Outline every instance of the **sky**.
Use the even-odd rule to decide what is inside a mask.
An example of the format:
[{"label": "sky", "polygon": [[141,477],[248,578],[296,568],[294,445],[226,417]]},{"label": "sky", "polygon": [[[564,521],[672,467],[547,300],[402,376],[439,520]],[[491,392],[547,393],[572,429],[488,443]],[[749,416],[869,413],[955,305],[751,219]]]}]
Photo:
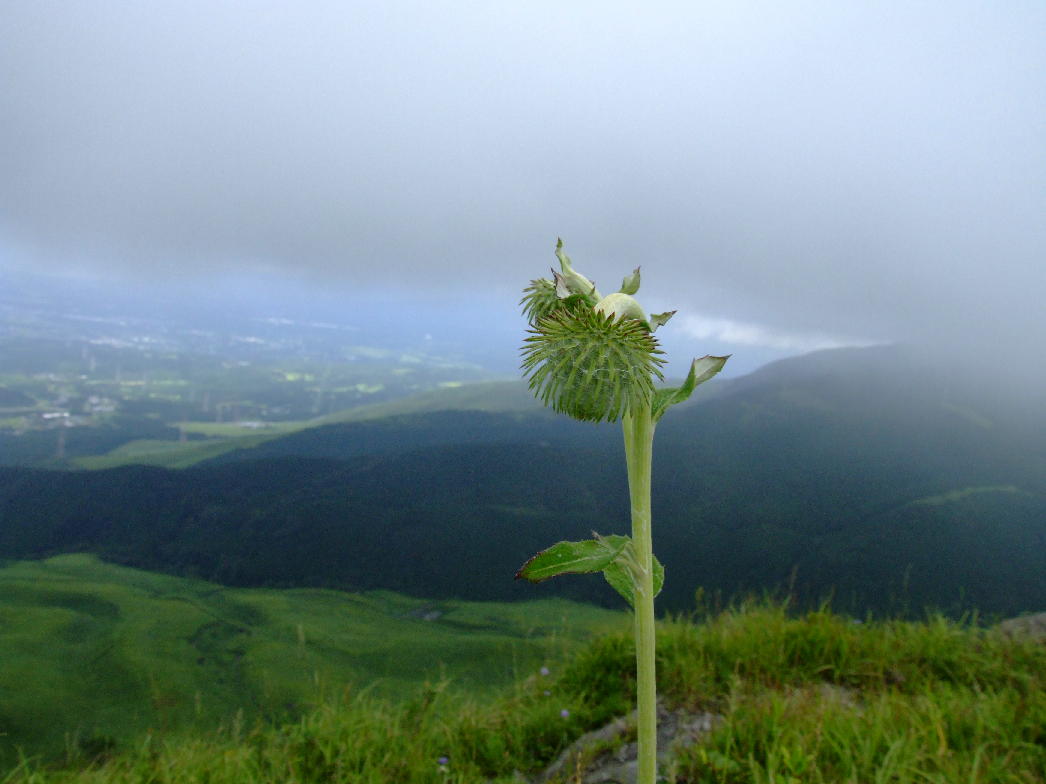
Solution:
[{"label": "sky", "polygon": [[644,280],[638,299],[649,311],[679,310],[664,332],[666,345],[692,355],[733,352],[744,368],[767,358],[827,347],[901,341],[936,347],[990,366],[1039,367],[1046,330],[1046,6],[1040,2],[602,2],[204,1],[162,2],[7,2],[0,13],[0,267],[109,279],[115,285],[234,290],[230,282],[309,288],[350,298],[399,291],[406,301],[432,300],[427,308],[482,336],[517,328],[519,292],[531,278],[548,275],[557,236],[580,270],[608,293],[638,264]]}]

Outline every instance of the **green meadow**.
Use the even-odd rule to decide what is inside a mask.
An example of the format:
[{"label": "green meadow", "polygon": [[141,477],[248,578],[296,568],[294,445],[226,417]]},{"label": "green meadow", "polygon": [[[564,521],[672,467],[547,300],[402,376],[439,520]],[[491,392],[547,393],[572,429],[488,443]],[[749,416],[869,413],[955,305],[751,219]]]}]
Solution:
[{"label": "green meadow", "polygon": [[[797,615],[781,604],[753,602],[714,612],[660,622],[657,684],[667,707],[721,716],[709,734],[662,765],[663,781],[679,784],[1043,784],[1046,780],[1046,644],[934,615],[921,622],[888,620],[859,622],[824,609]],[[620,628],[549,659],[547,674],[523,667],[511,687],[486,693],[453,687],[454,680],[429,681],[404,697],[389,700],[372,690],[342,691],[292,721],[226,723],[219,732],[174,737],[153,731],[128,748],[79,751],[50,766],[26,759],[0,778],[2,784],[147,784],[337,783],[510,784],[538,781],[551,761],[581,735],[629,712],[634,701],[633,654],[630,631]],[[589,748],[547,784],[578,784],[590,762],[634,737],[626,735]]]},{"label": "green meadow", "polygon": [[380,699],[402,700],[427,682],[448,680],[452,688],[476,695],[491,694],[573,649],[582,639],[628,624],[623,614],[560,600],[507,604],[422,600],[384,592],[357,594],[311,589],[231,589],[203,581],[171,577],[104,563],[89,555],[63,555],[44,561],[15,562],[0,570],[0,765],[11,766],[21,753],[46,759],[130,747],[147,733],[163,738],[210,731],[231,721],[292,720],[330,699],[366,692]]}]

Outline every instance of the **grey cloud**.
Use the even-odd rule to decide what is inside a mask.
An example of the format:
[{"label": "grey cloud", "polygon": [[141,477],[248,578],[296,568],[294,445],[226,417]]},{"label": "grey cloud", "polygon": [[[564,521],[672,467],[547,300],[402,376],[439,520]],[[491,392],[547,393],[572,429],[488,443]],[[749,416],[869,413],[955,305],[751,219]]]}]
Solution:
[{"label": "grey cloud", "polygon": [[1046,8],[1034,3],[653,3],[420,3],[368,1],[357,3],[26,3],[4,9],[0,58],[0,250],[40,265],[92,265],[158,277],[276,269],[348,285],[461,286],[512,292],[550,265],[555,235],[563,235],[580,269],[609,289],[638,262],[644,264],[646,296],[710,322],[749,324],[779,334],[1011,347],[1015,354],[1042,345],[1046,283],[1046,169],[1043,31]]}]

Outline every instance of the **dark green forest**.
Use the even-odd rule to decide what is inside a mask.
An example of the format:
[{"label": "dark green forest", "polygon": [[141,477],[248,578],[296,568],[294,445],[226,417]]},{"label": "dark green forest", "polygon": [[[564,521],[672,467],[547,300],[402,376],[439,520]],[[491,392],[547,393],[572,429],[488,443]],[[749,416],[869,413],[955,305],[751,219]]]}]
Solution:
[{"label": "dark green forest", "polygon": [[[669,574],[658,605],[666,612],[691,608],[696,590],[725,599],[739,594],[773,591],[812,605],[829,597],[840,611],[920,614],[929,606],[955,615],[973,608],[988,616],[1046,607],[1046,431],[1034,405],[930,369],[917,356],[885,348],[821,353],[775,364],[729,385],[728,391],[665,416],[655,442],[654,486],[655,550]],[[0,557],[17,560],[83,550],[122,564],[243,586],[322,586],[356,590],[384,588],[419,596],[526,600],[553,594],[614,605],[614,594],[595,577],[576,577],[532,587],[511,579],[521,562],[552,541],[626,531],[628,507],[619,434],[614,426],[589,426],[545,414],[445,411],[312,428],[181,471],[133,466],[94,472],[66,472],[19,468],[0,469]]]}]

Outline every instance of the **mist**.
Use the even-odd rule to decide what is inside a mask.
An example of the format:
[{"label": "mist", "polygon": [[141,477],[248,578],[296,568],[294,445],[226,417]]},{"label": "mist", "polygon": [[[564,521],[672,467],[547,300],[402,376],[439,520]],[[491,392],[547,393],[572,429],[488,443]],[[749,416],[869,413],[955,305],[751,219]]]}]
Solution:
[{"label": "mist", "polygon": [[[283,280],[351,302],[383,292],[436,322],[443,307],[465,331],[517,319],[515,305],[527,280],[547,273],[559,235],[578,267],[607,291],[642,264],[641,302],[651,311],[680,309],[665,339],[687,354],[730,353],[766,358],[835,346],[909,342],[1034,385],[1044,382],[1037,360],[1046,330],[1046,228],[1043,75],[1046,8],[1036,3],[978,4],[657,3],[639,8],[621,3],[432,4],[405,2],[258,4],[188,2],[167,8],[98,2],[71,6],[40,2],[8,8],[0,40],[0,266],[60,275],[94,276],[114,287],[189,287],[236,292],[246,283],[280,292]],[[467,319],[468,304],[503,315]]]}]

